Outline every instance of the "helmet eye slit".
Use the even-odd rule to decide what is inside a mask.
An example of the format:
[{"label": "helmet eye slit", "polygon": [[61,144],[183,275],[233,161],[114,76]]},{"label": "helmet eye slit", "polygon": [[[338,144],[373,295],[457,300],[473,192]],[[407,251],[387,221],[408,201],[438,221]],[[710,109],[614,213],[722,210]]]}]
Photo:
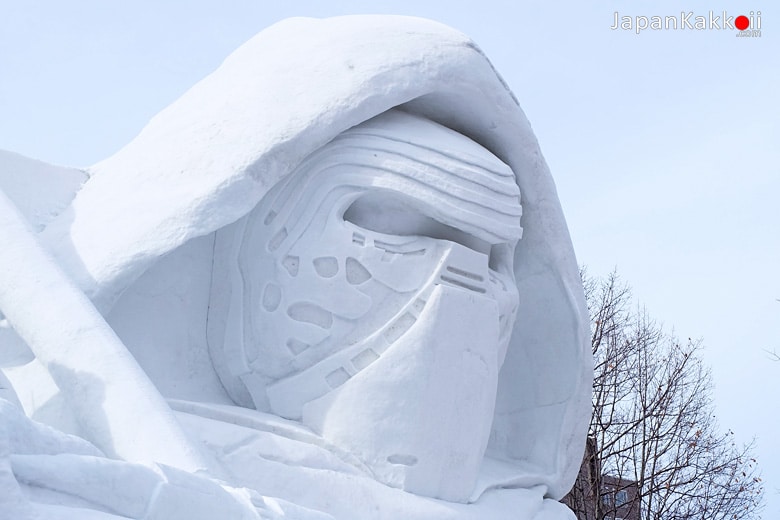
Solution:
[{"label": "helmet eye slit", "polygon": [[491,244],[473,235],[438,221],[427,212],[425,205],[408,197],[392,192],[382,190],[363,194],[346,209],[343,216],[343,220],[366,230],[387,235],[402,236],[419,236],[454,242],[489,256],[491,249]]}]

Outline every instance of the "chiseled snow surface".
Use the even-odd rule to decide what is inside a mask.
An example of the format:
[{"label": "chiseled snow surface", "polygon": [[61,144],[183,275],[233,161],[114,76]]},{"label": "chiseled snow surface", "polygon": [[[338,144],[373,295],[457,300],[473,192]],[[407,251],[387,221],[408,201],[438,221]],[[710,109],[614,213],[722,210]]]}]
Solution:
[{"label": "chiseled snow surface", "polygon": [[[589,413],[590,365],[587,344],[587,317],[574,255],[551,178],[525,116],[488,61],[468,38],[439,24],[419,19],[367,16],[325,20],[293,19],[273,26],[243,45],[216,71],[155,117],[137,138],[113,156],[84,172],[52,167],[10,154],[0,154],[0,187],[10,200],[2,199],[5,239],[0,257],[0,309],[9,319],[0,324],[0,341],[15,347],[0,353],[0,361],[27,415],[57,428],[34,425],[9,398],[0,402],[0,520],[119,518],[211,520],[218,518],[361,519],[567,519],[573,516],[554,500],[565,494],[579,467]],[[214,233],[249,213],[275,183],[286,176],[307,156],[345,130],[401,104],[409,112],[428,117],[475,139],[512,168],[523,198],[524,237],[513,262],[521,298],[517,324],[498,383],[498,394],[488,455],[499,463],[485,463],[479,484],[485,492],[468,506],[417,496],[376,482],[362,465],[307,430],[257,412],[230,408],[210,365],[203,332]],[[174,416],[151,384],[166,398],[179,398]],[[188,408],[180,403],[200,400],[226,404]],[[0,380],[0,396],[14,397],[5,380]],[[28,344],[24,346],[8,329],[10,321]],[[63,431],[76,433],[101,449],[67,436]],[[40,358],[28,364],[30,350]],[[116,354],[124,346],[134,355]],[[504,473],[504,462],[517,465]],[[207,472],[187,472],[204,465]]]},{"label": "chiseled snow surface", "polygon": [[517,101],[477,46],[463,34],[429,20],[390,16],[349,16],[322,20],[298,18],[283,21],[263,31],[239,48],[214,72],[153,118],[133,141],[111,157],[90,168],[91,177],[69,207],[44,230],[40,236],[68,273],[103,313],[158,260],[194,238],[208,236],[249,213],[275,183],[289,175],[304,158],[347,129],[395,107],[430,118],[476,140],[513,169],[522,197],[524,234],[514,262],[520,300],[515,330],[500,377],[490,449],[496,456],[530,461],[539,468],[538,481],[548,486],[550,496],[563,497],[579,469],[590,408],[588,393],[593,372],[587,344],[588,326],[578,267],[551,176],[530,126]]},{"label": "chiseled snow surface", "polygon": [[0,188],[13,202],[35,231],[41,231],[50,221],[70,204],[77,191],[88,178],[87,173],[83,170],[55,166],[31,159],[9,151],[0,150]]},{"label": "chiseled snow surface", "polygon": [[371,478],[370,473],[355,457],[331,445],[297,422],[284,420],[275,416],[241,408],[221,405],[206,405],[177,401],[172,404],[185,428],[200,439],[226,467],[236,485],[265,490],[268,495],[288,500],[315,510],[326,511],[339,520],[393,520],[401,518],[408,520],[479,520],[542,519],[547,517],[567,519],[571,513],[559,503],[552,500],[542,500],[543,489],[495,489],[487,491],[473,504],[458,504],[415,495],[382,484]]},{"label": "chiseled snow surface", "polygon": [[[31,159],[9,151],[0,150],[0,190],[13,203],[15,208],[23,217],[32,231],[39,232],[57,215],[69,205],[80,187],[88,178],[87,173],[81,170],[55,166]],[[0,313],[0,367],[5,366],[21,365],[32,358],[32,354]],[[0,247],[8,247],[7,243]]]},{"label": "chiseled snow surface", "polygon": [[[40,243],[11,200],[0,191],[0,241],[4,246],[0,256],[0,270],[3,276],[0,294],[0,308],[8,321],[52,376],[64,397],[69,402],[84,435],[108,455],[133,460],[149,459],[174,465],[189,470],[206,467],[189,444],[159,393],[118,337],[84,294],[67,277]],[[143,422],[134,425],[138,417],[145,417]]]}]

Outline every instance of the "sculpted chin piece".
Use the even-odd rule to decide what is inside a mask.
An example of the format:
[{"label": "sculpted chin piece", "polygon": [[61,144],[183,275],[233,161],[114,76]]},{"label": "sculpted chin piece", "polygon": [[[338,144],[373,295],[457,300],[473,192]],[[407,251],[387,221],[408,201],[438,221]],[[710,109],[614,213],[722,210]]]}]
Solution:
[{"label": "sculpted chin piece", "polygon": [[[23,519],[56,514],[60,517],[201,519],[234,518],[468,520],[571,519],[573,514],[557,502],[569,489],[579,469],[589,417],[591,376],[586,315],[577,265],[551,178],[523,113],[488,61],[468,38],[439,24],[414,18],[363,16],[323,20],[295,19],[272,26],[237,50],[220,68],[152,120],[139,136],[118,153],[84,172],[52,168],[46,173],[74,179],[71,188],[29,209],[32,194],[9,184],[0,154],[0,239],[15,246],[0,253],[0,336],[0,507]],[[307,37],[281,56],[278,50],[294,35]],[[39,219],[42,204],[57,217]]]}]

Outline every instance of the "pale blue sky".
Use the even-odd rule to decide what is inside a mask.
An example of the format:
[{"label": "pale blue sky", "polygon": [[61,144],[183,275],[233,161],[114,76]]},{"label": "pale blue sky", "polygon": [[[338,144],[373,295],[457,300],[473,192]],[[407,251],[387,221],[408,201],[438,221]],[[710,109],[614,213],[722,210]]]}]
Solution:
[{"label": "pale blue sky", "polygon": [[[733,429],[743,442],[755,435],[770,504],[764,518],[780,515],[780,450],[777,446],[780,363],[772,363],[763,349],[780,349],[780,175],[780,9],[766,0],[734,0],[716,5],[698,0],[666,1],[607,0],[595,7],[576,2],[551,4],[492,1],[404,2],[345,2],[299,1],[283,6],[257,0],[108,2],[97,0],[72,2],[6,0],[0,8],[0,147],[57,164],[86,166],[109,155],[129,141],[148,119],[217,66],[224,57],[259,30],[284,17],[380,12],[426,16],[451,25],[474,37],[510,85],[532,123],[554,175],[580,262],[594,274],[607,274],[615,265],[649,313],[684,337],[702,337],[715,379],[717,413],[722,427]],[[681,10],[703,15],[726,8],[730,16],[762,11],[762,38],[736,38],[733,31],[646,31],[641,34],[610,30],[615,14],[679,16]]]}]

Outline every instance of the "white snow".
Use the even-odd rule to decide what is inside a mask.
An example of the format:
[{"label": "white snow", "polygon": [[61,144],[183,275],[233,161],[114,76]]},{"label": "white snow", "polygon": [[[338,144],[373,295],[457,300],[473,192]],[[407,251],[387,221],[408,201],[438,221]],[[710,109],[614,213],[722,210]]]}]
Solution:
[{"label": "white snow", "polygon": [[[220,68],[155,117],[137,138],[116,154],[84,172],[58,169],[13,156],[0,155],[0,189],[15,201],[0,199],[2,247],[0,251],[0,309],[27,346],[5,333],[0,340],[14,345],[13,354],[0,359],[27,415],[80,434],[113,459],[82,453],[62,433],[34,426],[9,400],[0,417],[14,417],[13,431],[41,431],[57,454],[32,442],[9,444],[9,430],[0,430],[0,505],[22,518],[115,518],[317,518],[566,519],[572,515],[556,501],[569,489],[579,468],[590,411],[591,364],[587,342],[587,319],[577,265],[553,183],[526,118],[488,61],[468,38],[435,22],[401,17],[360,16],[325,20],[293,19],[266,29],[231,55]],[[497,334],[474,340],[475,350],[459,349],[460,363],[447,358],[448,347],[474,335],[463,309],[486,322],[492,319],[489,309],[459,292],[447,306],[448,285],[438,285],[427,323],[440,341],[424,354],[409,340],[408,355],[394,358],[394,370],[372,374],[372,365],[358,375],[373,375],[364,394],[345,385],[342,394],[310,406],[309,427],[234,405],[215,369],[209,328],[222,326],[228,338],[242,336],[247,320],[212,322],[212,298],[233,298],[226,270],[215,269],[220,237],[253,210],[273,186],[293,173],[303,160],[342,132],[395,107],[431,119],[474,140],[511,168],[522,196],[524,233],[513,260],[519,300],[516,323],[504,355]],[[388,418],[377,411],[395,398],[420,421],[385,423],[386,430],[368,428]],[[396,374],[413,375],[418,384],[383,394],[377,381],[390,381]],[[438,439],[444,448],[463,442],[479,449],[462,459],[429,448]],[[409,447],[424,470],[397,475],[386,462],[415,465]],[[475,377],[479,359],[491,355],[504,361],[487,365],[484,377]],[[17,164],[37,173],[21,181]],[[176,399],[174,415],[162,397]],[[75,424],[56,421],[72,412]],[[368,396],[381,408],[367,408]],[[38,359],[29,364],[28,346]],[[428,494],[471,504],[421,496]]]},{"label": "white snow", "polygon": [[0,189],[15,205],[36,232],[41,231],[47,224],[70,204],[77,191],[88,178],[87,173],[77,169],[54,166],[0,149]]},{"label": "white snow", "polygon": [[[42,247],[12,202],[0,191],[0,241],[4,246],[0,253],[0,308],[15,330],[49,372],[74,412],[85,436],[109,455],[134,460],[152,460],[169,463],[192,471],[206,467],[181,431],[159,394],[116,335],[82,292],[72,284]],[[137,424],[137,417],[144,417],[144,422]]]}]

